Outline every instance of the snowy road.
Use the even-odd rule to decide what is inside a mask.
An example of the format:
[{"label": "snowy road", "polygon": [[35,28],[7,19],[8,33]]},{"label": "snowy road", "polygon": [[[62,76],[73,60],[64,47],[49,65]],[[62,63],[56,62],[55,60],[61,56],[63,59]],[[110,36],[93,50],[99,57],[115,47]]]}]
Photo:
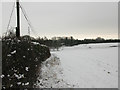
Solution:
[{"label": "snowy road", "polygon": [[[104,44],[104,43],[102,44],[87,44],[70,47],[64,47],[63,50],[58,51],[54,51],[50,52],[56,57],[58,57],[57,60],[59,60],[60,65],[54,65],[54,69],[53,67],[48,69],[50,71],[48,74],[52,72],[56,72],[59,71],[58,67],[61,68],[63,74],[57,73],[56,74],[57,78],[56,80],[60,77],[62,81],[59,82],[65,81],[65,84],[56,84],[52,81],[53,79],[50,80],[49,83],[51,81],[52,85],[47,84],[49,88],[51,86],[56,87],[60,87],[64,88],[68,87],[83,88],[117,88],[118,86],[118,48],[118,44],[116,43]],[[43,71],[49,72],[48,71],[44,69]],[[58,86],[61,85],[63,86]],[[54,77],[50,77],[52,78]],[[48,82],[48,80],[46,81]]]}]

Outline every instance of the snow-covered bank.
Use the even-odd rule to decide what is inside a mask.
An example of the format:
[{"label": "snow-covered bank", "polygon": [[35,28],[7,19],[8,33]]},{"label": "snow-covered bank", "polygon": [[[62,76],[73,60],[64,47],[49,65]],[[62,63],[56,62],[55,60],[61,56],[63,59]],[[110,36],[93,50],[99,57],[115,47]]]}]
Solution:
[{"label": "snow-covered bank", "polygon": [[50,58],[48,58],[44,63],[43,61],[42,68],[40,71],[41,75],[40,73],[40,77],[38,77],[38,80],[36,84],[36,88],[60,88],[67,87],[65,88],[74,87],[74,85],[71,85],[62,79],[65,79],[63,78],[64,76],[62,67],[61,69],[61,64],[59,58],[57,58],[53,53]]},{"label": "snow-covered bank", "polygon": [[104,43],[100,44],[86,44],[70,47],[64,47],[63,50],[59,51],[55,51],[50,53],[57,55],[56,56],[60,58],[61,66],[63,68],[64,78],[65,81],[70,83],[71,84],[75,85],[80,88],[117,88],[118,86],[118,46],[117,48],[118,44],[116,43]]}]

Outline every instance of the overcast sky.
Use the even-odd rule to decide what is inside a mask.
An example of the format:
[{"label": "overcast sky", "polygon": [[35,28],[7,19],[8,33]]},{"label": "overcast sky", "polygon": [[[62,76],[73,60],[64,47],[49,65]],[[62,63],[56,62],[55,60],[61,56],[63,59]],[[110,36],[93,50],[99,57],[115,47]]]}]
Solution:
[{"label": "overcast sky", "polygon": [[[43,37],[46,36],[49,38],[53,37],[54,36],[72,36],[79,39],[90,38],[102,37],[105,38],[118,38],[118,3],[116,2],[43,2],[22,2],[23,7],[25,10],[34,28],[34,32],[35,33],[31,32],[31,35],[36,37],[37,36]],[[3,25],[2,32],[5,32],[7,27],[8,22],[12,8],[13,4],[13,2],[8,2],[10,3],[3,3],[2,6],[2,23]],[[27,31],[28,26],[23,16],[23,14],[21,14],[21,35],[28,34],[28,29]],[[11,26],[15,26],[15,11],[14,11],[12,19]]]}]

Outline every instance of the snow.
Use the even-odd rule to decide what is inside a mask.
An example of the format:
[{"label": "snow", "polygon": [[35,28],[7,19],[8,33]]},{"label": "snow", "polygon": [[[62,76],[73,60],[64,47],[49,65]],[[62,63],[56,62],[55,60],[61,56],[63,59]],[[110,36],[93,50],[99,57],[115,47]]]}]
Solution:
[{"label": "snow", "polygon": [[40,46],[47,47],[47,46],[43,44],[39,44],[42,45]]},{"label": "snow", "polygon": [[6,76],[2,75],[1,74],[1,78],[4,78]]},{"label": "snow", "polygon": [[46,45],[38,43],[39,42],[31,42],[35,45],[40,45],[44,47],[48,47]]},{"label": "snow", "polygon": [[18,79],[24,78],[24,74],[18,74],[14,73],[14,76]]},{"label": "snow", "polygon": [[[43,85],[41,86],[39,82],[37,82],[37,86],[40,87],[45,87],[52,88],[50,87],[59,88],[64,88],[68,87],[79,88],[118,88],[118,43],[102,43],[97,44],[83,44],[75,46],[69,47],[61,47],[63,48],[59,51],[51,51],[52,56],[46,61],[44,62],[42,67],[41,82]],[[54,80],[60,80],[60,85],[59,83],[55,83],[56,81]],[[55,76],[51,76],[54,74],[56,74]],[[46,81],[43,79],[47,78]],[[55,59],[50,59],[53,58]],[[57,60],[58,62],[55,61]]]},{"label": "snow", "polygon": [[24,59],[26,56],[23,56]]},{"label": "snow", "polygon": [[30,71],[28,70],[29,68],[29,67],[25,67],[26,72],[27,71]]},{"label": "snow", "polygon": [[24,83],[22,83],[22,86],[24,86]]},{"label": "snow", "polygon": [[11,51],[11,54],[15,54],[16,52],[16,51],[15,49],[12,53]]},{"label": "snow", "polygon": [[[18,71],[14,69],[14,72],[16,72]],[[12,67],[12,69],[13,69],[13,68]]]},{"label": "snow", "polygon": [[23,85],[29,85],[29,82],[28,82]]},{"label": "snow", "polygon": [[37,42],[31,42],[35,45],[39,45],[39,43]]},{"label": "snow", "polygon": [[9,73],[7,76],[10,77]]},{"label": "snow", "polygon": [[11,52],[12,53],[7,55],[9,57],[13,56],[11,54],[14,54],[16,53],[16,50],[15,50]]},{"label": "snow", "polygon": [[17,82],[18,85],[21,85],[21,82]]},{"label": "snow", "polygon": [[10,54],[6,55],[9,57],[12,55]]},{"label": "snow", "polygon": [[13,87],[13,84],[11,84],[10,87]]},{"label": "snow", "polygon": [[21,42],[19,39],[18,42]]}]

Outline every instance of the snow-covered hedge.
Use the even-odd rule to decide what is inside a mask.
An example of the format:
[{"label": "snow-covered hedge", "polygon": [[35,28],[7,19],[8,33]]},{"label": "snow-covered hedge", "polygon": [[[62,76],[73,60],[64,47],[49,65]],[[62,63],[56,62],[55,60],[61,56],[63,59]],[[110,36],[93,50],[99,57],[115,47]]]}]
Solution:
[{"label": "snow-covered hedge", "polygon": [[2,77],[1,75],[2,81],[2,86],[3,90],[5,88],[32,88],[32,87],[38,76],[37,77],[37,72],[41,64],[41,62],[45,60],[50,57],[50,53],[49,48],[43,45],[37,44],[32,43],[30,40],[25,39],[21,38],[22,39],[12,38],[3,38],[2,41]]}]

